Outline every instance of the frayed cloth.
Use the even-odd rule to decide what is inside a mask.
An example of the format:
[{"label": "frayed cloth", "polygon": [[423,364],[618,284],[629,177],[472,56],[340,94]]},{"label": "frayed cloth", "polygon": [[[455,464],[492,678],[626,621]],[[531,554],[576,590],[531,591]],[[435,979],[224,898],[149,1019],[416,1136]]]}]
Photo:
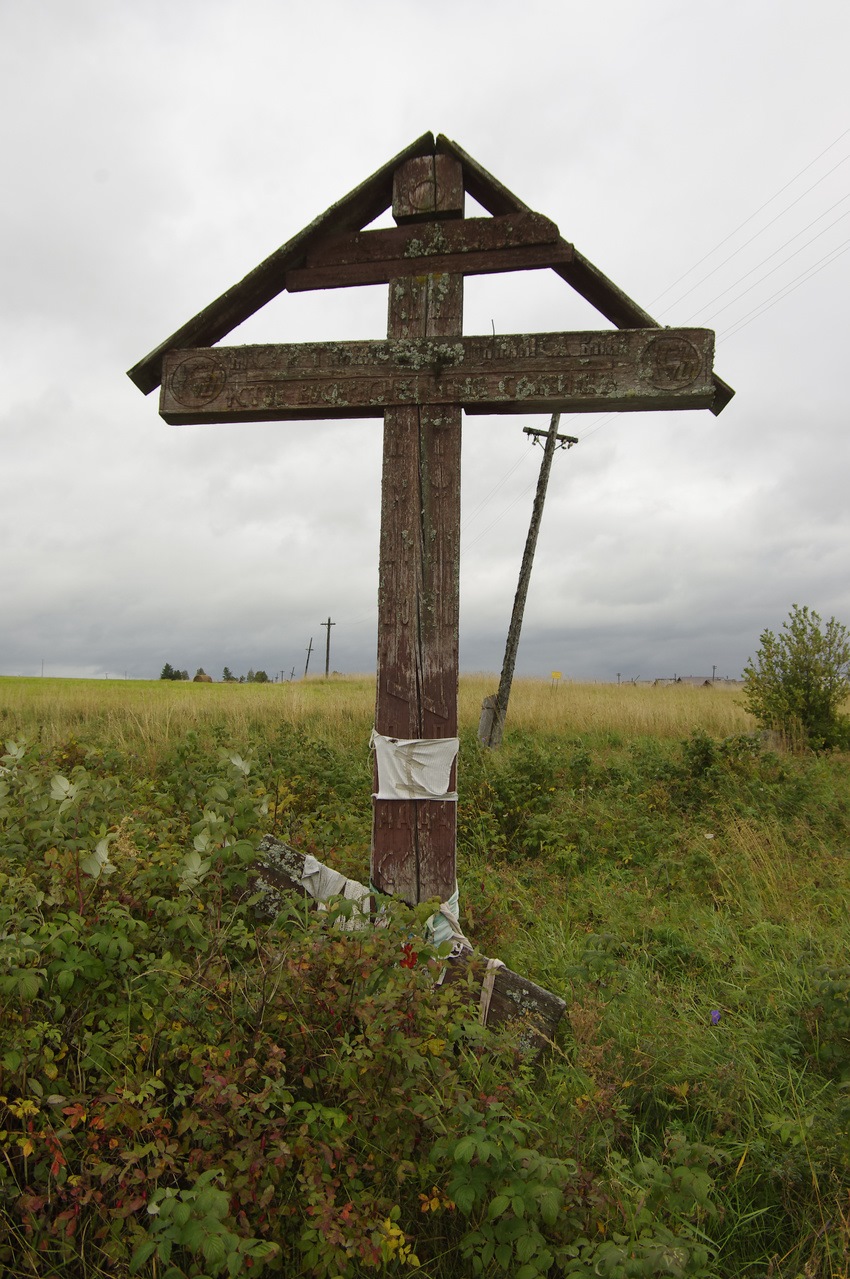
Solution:
[{"label": "frayed cloth", "polygon": [[398,739],[385,736],[373,730],[369,744],[377,756],[378,788],[373,798],[384,800],[416,800],[457,801],[457,792],[449,792],[451,770],[457,756],[459,745],[459,738],[415,739]]}]

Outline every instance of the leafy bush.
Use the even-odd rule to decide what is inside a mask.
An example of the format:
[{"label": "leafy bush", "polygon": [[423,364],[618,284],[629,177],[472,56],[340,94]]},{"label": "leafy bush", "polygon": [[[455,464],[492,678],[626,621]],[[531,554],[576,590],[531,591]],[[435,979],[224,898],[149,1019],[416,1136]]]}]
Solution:
[{"label": "leafy bush", "polygon": [[768,629],[762,633],[755,661],[749,660],[745,669],[745,705],[764,728],[784,733],[791,741],[800,740],[816,749],[850,744],[850,725],[838,710],[850,691],[850,632],[833,617],[822,628],[820,615],[795,603],[778,636]]},{"label": "leafy bush", "polygon": [[841,758],[769,753],[754,736],[577,740],[566,734],[509,734],[498,757],[463,740],[459,861],[465,929],[485,950],[567,998],[565,1029],[548,1060],[533,1066],[518,1057],[514,1038],[477,1025],[475,985],[434,986],[440,956],[422,938],[422,913],[391,907],[382,928],[355,933],[336,928],[349,907],[311,914],[294,902],[271,923],[256,924],[247,895],[256,840],[269,829],[360,879],[367,874],[371,765],[360,735],[297,726],[256,705],[237,728],[217,719],[211,716],[140,748],[129,732],[106,738],[101,702],[43,743],[8,741],[0,772],[0,1271],[12,1279],[104,1279],[107,1274],[176,1279],[251,1273],[362,1277],[419,1272],[431,1279],[572,1274],[707,1279],[766,1273],[827,1279],[850,1265],[847,922],[849,778]]},{"label": "leafy bush", "polygon": [[185,742],[175,756],[177,790],[201,817],[178,830],[183,848],[146,847],[146,813],[137,807],[116,830],[105,815],[120,800],[112,778],[95,776],[80,762],[64,777],[23,743],[8,743],[0,781],[0,827],[12,835],[0,864],[0,988],[5,1014],[0,1029],[0,1262],[7,1275],[60,1274],[83,1258],[90,1271],[160,1276],[224,1276],[275,1269],[321,1276],[351,1276],[457,1254],[483,1274],[494,1256],[523,1279],[547,1273],[564,1234],[559,1209],[574,1166],[536,1151],[543,1137],[513,1081],[518,1062],[515,1040],[478,1026],[476,984],[434,985],[440,954],[421,937],[429,905],[414,912],[388,901],[382,927],[350,932],[334,928],[352,907],[344,900],[314,914],[294,899],[270,927],[254,926],[247,892],[254,845],[243,838],[253,795],[255,821],[263,819],[266,800],[251,789],[251,764],[236,751],[223,751],[215,770],[196,740]]}]

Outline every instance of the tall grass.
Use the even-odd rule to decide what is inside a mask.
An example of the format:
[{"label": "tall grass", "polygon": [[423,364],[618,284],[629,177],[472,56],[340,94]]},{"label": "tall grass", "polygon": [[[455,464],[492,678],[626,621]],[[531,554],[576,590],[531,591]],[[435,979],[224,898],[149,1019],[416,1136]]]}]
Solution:
[{"label": "tall grass", "polygon": [[[752,729],[754,721],[743,708],[739,687],[718,684],[709,688],[680,684],[662,686],[559,683],[528,679],[514,681],[509,704],[507,730],[529,730],[547,734],[590,735],[598,737],[607,733],[627,737],[647,735],[668,739],[683,737],[697,727],[709,735],[722,737]],[[495,693],[498,682],[494,677],[479,675],[461,678],[459,693],[459,716],[462,724],[477,726],[482,702],[486,695]]]},{"label": "tall grass", "polygon": [[[253,726],[286,724],[305,728],[320,738],[355,743],[367,736],[374,716],[375,690],[373,677],[357,676],[273,684],[197,684],[179,681],[74,680],[0,677],[0,733],[37,734],[46,745],[55,745],[80,732],[96,734],[104,745],[150,750],[175,741],[190,731],[203,733],[213,725],[224,725],[235,737],[247,733]],[[532,731],[547,735],[624,739],[642,735],[675,740],[696,729],[720,737],[751,730],[754,722],[742,707],[739,690],[718,685],[710,689],[681,685],[663,687],[566,684],[554,687],[544,680],[520,679],[513,682],[507,731]],[[496,677],[478,675],[461,677],[459,688],[459,721],[462,728],[476,730],[483,698],[496,690]]]}]

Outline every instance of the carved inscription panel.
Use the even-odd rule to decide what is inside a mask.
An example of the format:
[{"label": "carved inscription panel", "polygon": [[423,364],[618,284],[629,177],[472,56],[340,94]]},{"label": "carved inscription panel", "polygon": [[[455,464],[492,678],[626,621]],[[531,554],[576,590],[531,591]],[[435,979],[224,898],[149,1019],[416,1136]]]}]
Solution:
[{"label": "carved inscription panel", "polygon": [[164,362],[160,413],[170,423],[245,421],[381,416],[387,406],[459,404],[469,413],[667,409],[707,407],[713,402],[713,334],[706,330],[643,330],[591,332],[235,347],[169,353]]}]

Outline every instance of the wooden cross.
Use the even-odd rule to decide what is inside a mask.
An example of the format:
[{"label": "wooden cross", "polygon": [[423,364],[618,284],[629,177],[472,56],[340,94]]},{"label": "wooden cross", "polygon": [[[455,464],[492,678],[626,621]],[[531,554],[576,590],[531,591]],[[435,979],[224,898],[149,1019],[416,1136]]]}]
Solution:
[{"label": "wooden cross", "polygon": [[[160,414],[171,424],[383,416],[384,426],[375,731],[386,738],[422,741],[457,736],[461,413],[535,413],[709,408],[718,413],[733,393],[712,371],[713,335],[709,330],[664,330],[563,239],[554,223],[529,209],[455,143],[426,133],[148,355],[128,374],[145,393],[162,383]],[[371,876],[374,887],[415,904],[435,897],[447,902],[456,888],[456,803],[450,799],[374,799]],[[552,268],[619,327],[614,330],[479,337],[462,335],[463,276],[480,273]],[[221,348],[212,345],[277,293],[370,284],[389,285],[387,340]],[[465,219],[464,198],[468,191],[492,216]],[[391,205],[396,228],[361,230]]]}]

